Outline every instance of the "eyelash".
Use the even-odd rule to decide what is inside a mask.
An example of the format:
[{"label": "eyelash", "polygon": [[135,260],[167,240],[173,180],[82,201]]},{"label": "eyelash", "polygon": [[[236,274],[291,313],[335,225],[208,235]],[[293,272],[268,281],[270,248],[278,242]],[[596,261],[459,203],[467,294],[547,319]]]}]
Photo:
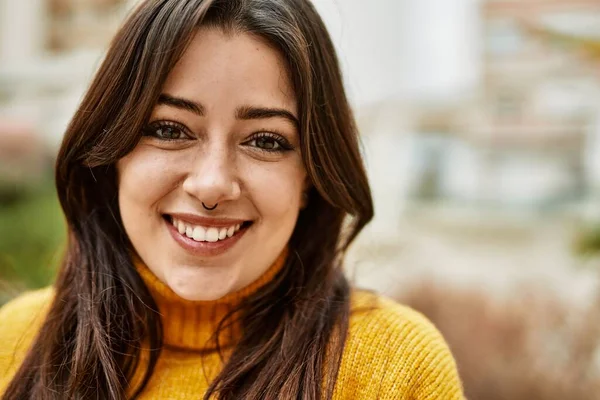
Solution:
[{"label": "eyelash", "polygon": [[[147,125],[143,130],[143,135],[152,137],[165,142],[173,142],[192,139],[192,137],[185,126],[179,123],[172,121],[156,121]],[[293,150],[293,146],[291,144],[283,135],[273,132],[263,131],[253,134],[250,138],[243,143],[246,144],[262,139],[271,139],[280,147],[276,149],[267,149],[256,146],[252,146],[261,151],[269,153],[282,153]],[[164,129],[169,128],[173,129],[184,137],[174,138],[165,138],[158,135],[157,133],[159,129]]]},{"label": "eyelash", "polygon": [[[184,125],[173,121],[156,121],[147,125],[143,130],[143,136],[150,136],[162,141],[171,142],[189,139],[192,137],[186,132],[187,130]],[[157,133],[159,129],[163,129],[166,128],[170,128],[175,130],[185,137],[173,138],[165,138],[158,135]]]},{"label": "eyelash", "polygon": [[244,143],[254,142],[260,139],[270,139],[274,141],[280,147],[276,149],[267,149],[256,146],[253,146],[258,150],[270,153],[282,153],[293,150],[293,147],[286,138],[281,135],[277,133],[269,132],[260,132],[251,136],[251,138]]}]

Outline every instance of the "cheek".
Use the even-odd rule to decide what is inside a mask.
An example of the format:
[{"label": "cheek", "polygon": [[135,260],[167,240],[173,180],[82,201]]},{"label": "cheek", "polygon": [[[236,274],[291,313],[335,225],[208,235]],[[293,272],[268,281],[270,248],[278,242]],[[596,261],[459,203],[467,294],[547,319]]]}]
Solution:
[{"label": "cheek", "polygon": [[174,174],[171,165],[164,157],[154,156],[143,151],[134,151],[117,163],[119,195],[119,203],[124,220],[133,214],[138,215],[149,214],[153,211],[152,206],[167,194],[177,178]]},{"label": "cheek", "polygon": [[250,193],[253,203],[260,213],[263,219],[272,218],[295,218],[301,206],[301,200],[304,187],[305,174],[303,166],[298,163],[278,163],[277,165],[267,166],[250,170],[246,178],[247,188]]}]

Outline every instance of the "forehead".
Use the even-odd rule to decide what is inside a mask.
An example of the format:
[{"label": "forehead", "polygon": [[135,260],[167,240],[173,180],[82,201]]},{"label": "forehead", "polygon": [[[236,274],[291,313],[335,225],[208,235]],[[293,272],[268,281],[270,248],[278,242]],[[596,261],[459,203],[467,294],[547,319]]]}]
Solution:
[{"label": "forehead", "polygon": [[225,33],[221,28],[203,27],[198,29],[186,51],[169,74],[162,92],[196,101],[206,106],[208,114],[212,110],[223,107],[237,107],[241,105],[256,105],[286,108],[297,116],[297,104],[286,63],[281,53],[258,36],[246,33]]}]

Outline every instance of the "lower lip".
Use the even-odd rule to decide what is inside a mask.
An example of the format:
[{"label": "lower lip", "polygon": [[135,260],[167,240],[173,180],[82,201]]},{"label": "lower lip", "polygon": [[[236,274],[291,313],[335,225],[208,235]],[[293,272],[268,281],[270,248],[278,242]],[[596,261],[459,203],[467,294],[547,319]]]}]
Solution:
[{"label": "lower lip", "polygon": [[215,242],[204,242],[206,241],[199,242],[179,233],[178,229],[173,226],[169,220],[164,220],[171,235],[176,242],[185,250],[194,255],[207,257],[208,256],[216,256],[224,253],[233,247],[245,234],[249,227],[243,227],[231,237]]}]

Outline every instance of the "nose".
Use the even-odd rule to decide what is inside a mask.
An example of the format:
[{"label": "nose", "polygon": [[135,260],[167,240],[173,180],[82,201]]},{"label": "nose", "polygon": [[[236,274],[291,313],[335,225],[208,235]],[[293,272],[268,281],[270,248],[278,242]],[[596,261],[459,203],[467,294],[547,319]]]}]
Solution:
[{"label": "nose", "polygon": [[208,148],[195,154],[190,161],[190,169],[183,182],[183,190],[190,195],[194,197],[199,201],[211,207],[218,203],[235,200],[240,196],[241,190],[237,175],[235,163],[226,148],[214,146],[207,146]]}]

